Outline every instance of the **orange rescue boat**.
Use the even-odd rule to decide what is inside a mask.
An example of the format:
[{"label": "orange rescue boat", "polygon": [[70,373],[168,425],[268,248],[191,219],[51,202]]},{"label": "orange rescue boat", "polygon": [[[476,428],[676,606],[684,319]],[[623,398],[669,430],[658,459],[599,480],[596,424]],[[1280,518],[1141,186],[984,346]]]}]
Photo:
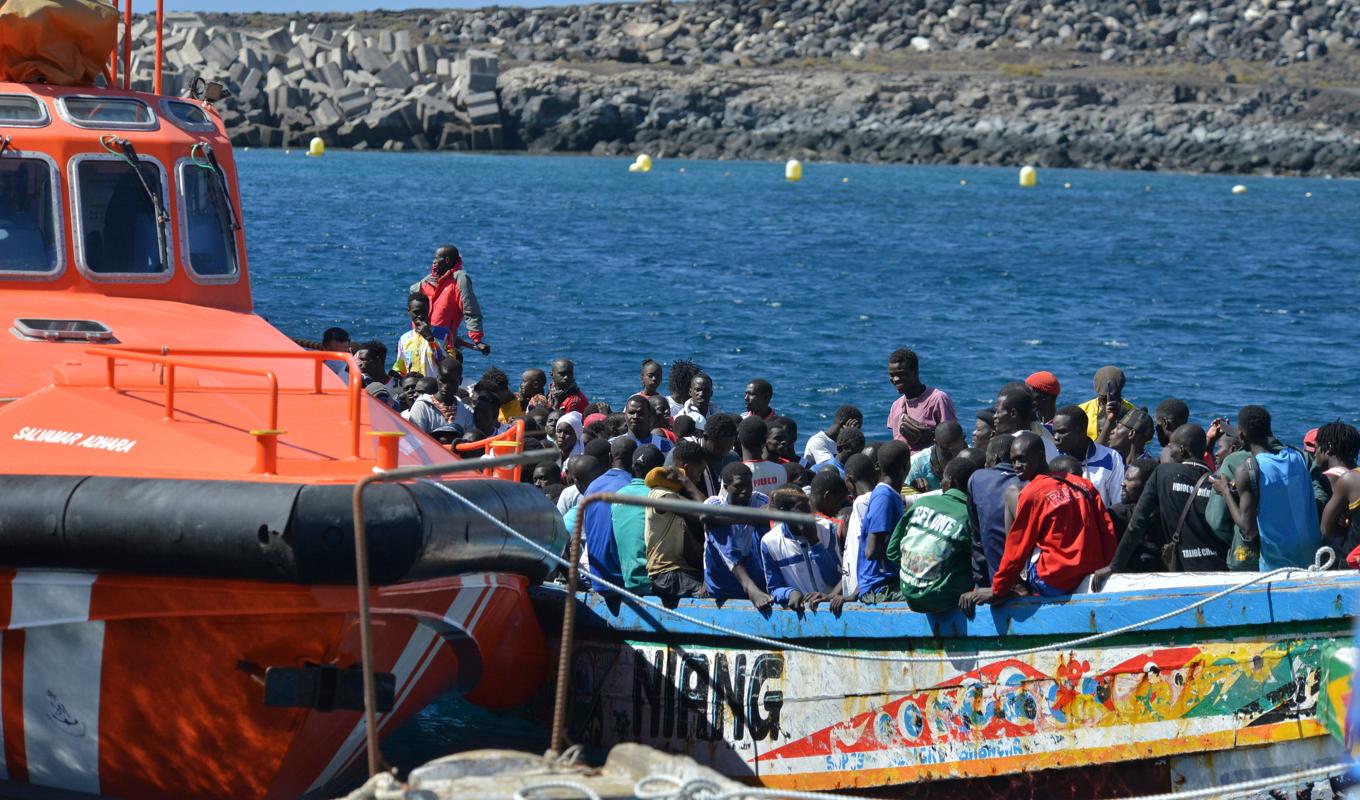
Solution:
[{"label": "orange rescue boat", "polygon": [[[133,91],[115,78],[117,48],[103,40],[98,81],[60,85],[38,72],[0,63],[0,329],[0,565],[0,779],[75,792],[131,798],[293,798],[317,793],[364,759],[364,725],[351,492],[375,468],[453,463],[455,456],[363,391],[350,354],[304,351],[253,312],[232,149],[212,102]],[[377,484],[366,493],[379,732],[389,733],[438,695],[455,687],[488,707],[519,704],[536,688],[544,670],[544,644],[525,591],[551,571],[545,559],[428,483]],[[447,482],[466,498],[557,551],[565,540],[561,520],[534,487],[478,474]],[[325,366],[327,360],[348,364],[347,385]]]}]

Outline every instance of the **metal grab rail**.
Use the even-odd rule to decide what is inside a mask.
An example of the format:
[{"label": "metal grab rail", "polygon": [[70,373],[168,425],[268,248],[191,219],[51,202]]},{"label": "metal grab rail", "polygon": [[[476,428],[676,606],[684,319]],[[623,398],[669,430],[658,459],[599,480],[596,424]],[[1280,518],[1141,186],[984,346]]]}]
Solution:
[{"label": "metal grab rail", "polygon": [[605,492],[584,496],[576,508],[576,516],[569,545],[567,599],[564,605],[553,713],[550,753],[562,753],[566,742],[566,704],[570,681],[569,662],[574,639],[575,597],[579,587],[579,571],[580,549],[584,521],[588,507],[598,502],[635,506],[700,517],[713,517],[750,521],[770,521],[804,525],[816,525],[816,519],[811,515],[773,509],[711,504],[688,500],[676,500]]},{"label": "metal grab rail", "polygon": [[116,389],[116,362],[118,358],[161,365],[166,368],[165,381],[165,411],[167,419],[173,420],[175,408],[175,371],[177,367],[263,377],[269,382],[269,398],[267,430],[276,430],[278,422],[278,382],[273,370],[217,364],[210,362],[188,361],[170,357],[130,351],[113,352],[108,349],[89,348],[86,352],[91,355],[104,357],[106,361],[106,389]]},{"label": "metal grab rail", "polygon": [[[240,374],[261,375],[262,370],[199,362],[184,362],[179,357],[206,357],[267,359],[314,361],[312,393],[325,394],[322,384],[325,362],[332,361],[344,363],[348,366],[347,413],[350,426],[350,457],[359,458],[361,451],[360,429],[363,389],[357,363],[351,354],[333,351],[187,348],[170,348],[102,347],[97,349],[87,349],[87,353],[107,358],[108,388],[116,388],[114,383],[115,369],[113,358],[120,356],[129,360],[161,364],[167,368],[167,418],[173,419],[174,366]],[[277,417],[278,393],[277,380],[271,371],[271,394],[270,424],[266,430],[277,430]]]},{"label": "metal grab rail", "polygon": [[[477,441],[465,443],[455,443],[451,449],[454,454],[482,450],[488,457],[517,454],[523,452],[525,424],[523,417],[514,422],[509,430]],[[489,477],[495,477],[514,482],[520,482],[522,474],[522,465],[517,464],[512,467],[488,468],[485,474]]]},{"label": "metal grab rail", "polygon": [[455,463],[394,469],[376,472],[361,479],[356,483],[352,496],[358,605],[360,621],[361,656],[364,697],[364,714],[369,776],[376,775],[380,769],[380,754],[377,736],[375,701],[376,694],[371,633],[371,610],[369,604],[370,583],[367,550],[367,534],[364,516],[363,492],[369,485],[421,478],[434,477],[453,473],[485,470],[555,459],[559,453],[554,449],[545,449],[511,455],[467,460]]}]

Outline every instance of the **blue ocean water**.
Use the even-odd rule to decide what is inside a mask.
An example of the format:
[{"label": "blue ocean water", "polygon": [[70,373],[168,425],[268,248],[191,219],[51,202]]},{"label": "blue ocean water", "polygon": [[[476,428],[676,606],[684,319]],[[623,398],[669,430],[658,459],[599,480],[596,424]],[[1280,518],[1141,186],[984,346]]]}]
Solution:
[{"label": "blue ocean water", "polygon": [[[434,247],[449,241],[460,247],[484,308],[493,357],[469,356],[469,378],[493,363],[512,374],[564,354],[576,360],[578,381],[590,397],[619,405],[635,389],[640,360],[693,357],[714,377],[718,406],[741,411],[744,383],[758,375],[774,383],[774,408],[797,419],[803,437],[826,424],[837,405],[854,402],[867,412],[866,432],[887,434],[883,419],[895,393],[886,378],[886,355],[897,346],[918,350],[924,380],[951,393],[962,418],[992,401],[1000,384],[1046,368],[1060,377],[1065,402],[1091,398],[1093,371],[1108,362],[1126,369],[1128,399],[1151,408],[1168,395],[1182,397],[1201,421],[1256,401],[1272,409],[1280,436],[1296,442],[1307,428],[1339,417],[1355,422],[1360,350],[1352,343],[1360,285],[1360,182],[1340,180],[1247,178],[1108,172],[1042,170],[1036,189],[1018,189],[1015,170],[987,168],[808,164],[801,184],[787,183],[778,164],[659,160],[650,174],[628,174],[626,160],[603,158],[333,152],[319,159],[274,150],[237,153],[257,310],[289,335],[316,338],[331,324],[393,344],[405,327],[404,299],[409,285],[426,273]],[[1250,193],[1230,194],[1239,181]]]},{"label": "blue ocean water", "polygon": [[[1188,400],[1195,418],[1204,421],[1255,401],[1269,406],[1281,436],[1296,442],[1307,428],[1339,417],[1356,422],[1360,349],[1353,343],[1360,286],[1360,182],[1043,170],[1038,188],[1020,190],[1013,169],[808,164],[801,184],[784,182],[780,164],[659,160],[651,174],[629,174],[622,159],[333,152],[318,160],[269,150],[237,153],[257,309],[290,336],[317,338],[331,324],[393,344],[405,327],[405,291],[426,272],[435,246],[449,241],[461,247],[485,313],[493,358],[470,355],[469,377],[483,364],[501,366],[516,380],[520,370],[565,354],[576,360],[578,381],[590,396],[620,405],[636,386],[640,360],[693,357],[713,375],[719,406],[739,411],[745,382],[760,375],[775,384],[775,408],[798,419],[804,437],[826,424],[837,405],[855,402],[871,417],[866,430],[881,433],[894,392],[886,378],[886,354],[905,345],[919,351],[924,379],[951,392],[962,417],[992,402],[999,384],[1045,368],[1059,376],[1067,402],[1089,399],[1093,370],[1112,362],[1128,372],[1127,398],[1151,407],[1172,394]],[[449,751],[489,745],[544,750],[547,732],[519,719],[491,716],[449,696],[424,711],[384,747],[388,758],[405,769]],[[1250,188],[1244,197],[1229,192],[1238,181]]]}]

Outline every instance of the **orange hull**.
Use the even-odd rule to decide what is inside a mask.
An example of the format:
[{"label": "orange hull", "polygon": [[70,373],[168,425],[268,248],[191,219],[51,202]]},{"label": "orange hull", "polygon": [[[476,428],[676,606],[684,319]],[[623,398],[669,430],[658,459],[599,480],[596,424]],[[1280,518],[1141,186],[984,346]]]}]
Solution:
[{"label": "orange hull", "polygon": [[[351,525],[333,500],[376,467],[454,463],[454,455],[365,393],[348,353],[349,384],[254,313],[233,152],[212,103],[109,88],[0,82],[0,184],[6,204],[0,213],[0,361],[0,508],[0,649],[0,776],[9,781],[124,798],[294,798],[312,793],[364,760],[364,730],[349,681],[360,660],[356,589],[344,584],[352,556]],[[414,571],[389,574],[371,594],[376,671],[391,681],[391,707],[380,718],[380,733],[389,733],[440,693],[457,688],[484,706],[522,702],[544,677],[544,643],[524,591],[548,569],[447,498],[391,486],[368,492],[371,512],[390,526],[370,539],[370,561],[392,555]],[[561,531],[546,499],[524,490],[514,502],[498,503],[502,519],[556,547]],[[81,509],[68,500],[96,483],[104,493]],[[508,497],[528,487],[494,483],[482,497]],[[328,558],[324,574],[294,568]],[[186,482],[198,482],[197,500],[185,495]],[[269,517],[255,498],[274,498]]]},{"label": "orange hull", "polygon": [[[209,582],[19,569],[0,577],[0,706],[3,710],[3,757],[7,780],[126,798],[296,798],[318,789],[364,759],[361,712],[266,707],[261,676],[266,668],[329,665],[345,669],[360,663],[353,589],[307,588],[247,582]],[[395,676],[395,703],[380,719],[380,733],[389,734],[438,695],[455,687],[508,704],[522,702],[541,677],[544,644],[526,602],[523,577],[486,575],[407,584],[373,591],[376,670]]]}]

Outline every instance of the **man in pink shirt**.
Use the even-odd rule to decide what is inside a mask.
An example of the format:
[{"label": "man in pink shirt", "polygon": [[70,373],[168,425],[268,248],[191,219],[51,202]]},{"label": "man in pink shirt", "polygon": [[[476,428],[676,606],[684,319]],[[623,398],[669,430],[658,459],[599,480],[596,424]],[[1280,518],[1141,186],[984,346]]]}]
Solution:
[{"label": "man in pink shirt", "polygon": [[894,438],[907,444],[913,454],[925,449],[933,443],[935,426],[946,420],[956,420],[953,402],[945,391],[924,385],[919,378],[919,362],[916,352],[903,348],[893,352],[888,359],[888,377],[901,395],[892,405],[887,418],[887,426],[893,433]]}]

